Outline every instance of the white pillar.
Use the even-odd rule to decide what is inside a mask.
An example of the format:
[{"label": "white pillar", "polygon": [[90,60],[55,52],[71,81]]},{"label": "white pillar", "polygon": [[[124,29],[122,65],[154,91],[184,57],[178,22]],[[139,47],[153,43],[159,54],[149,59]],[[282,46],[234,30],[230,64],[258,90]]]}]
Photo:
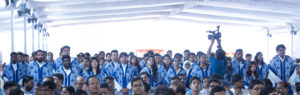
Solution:
[{"label": "white pillar", "polygon": [[26,16],[26,12],[24,15],[24,53],[27,54],[27,24],[26,26],[27,21]]},{"label": "white pillar", "polygon": [[11,6],[11,15],[10,19],[11,23],[11,52],[15,51],[14,50],[14,6]]},{"label": "white pillar", "polygon": [[35,50],[34,47],[34,22],[32,21],[31,20],[32,24],[32,52],[36,51]]}]

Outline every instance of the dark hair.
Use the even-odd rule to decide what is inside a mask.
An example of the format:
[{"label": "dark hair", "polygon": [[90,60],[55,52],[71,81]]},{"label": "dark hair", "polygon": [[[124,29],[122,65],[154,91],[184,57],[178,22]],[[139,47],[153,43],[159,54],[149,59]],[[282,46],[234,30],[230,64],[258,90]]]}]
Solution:
[{"label": "dark hair", "polygon": [[147,54],[152,55],[154,55],[154,52],[151,50],[150,49],[147,53]]},{"label": "dark hair", "polygon": [[9,88],[14,87],[12,86],[17,86],[18,88],[18,84],[17,84],[13,81],[6,81],[4,84],[3,89],[6,90]]},{"label": "dark hair", "polygon": [[180,86],[176,88],[176,94],[181,93],[181,95],[185,95],[186,92],[185,87]]},{"label": "dark hair", "polygon": [[243,77],[237,74],[236,74],[232,76],[232,84],[233,84],[241,80],[243,80]]},{"label": "dark hair", "polygon": [[178,78],[180,76],[187,76],[184,74],[178,74]]},{"label": "dark hair", "polygon": [[70,49],[70,47],[68,46],[64,46],[60,49],[60,53],[59,54],[61,55],[63,51],[63,49],[67,48]]},{"label": "dark hair", "polygon": [[106,53],[106,57],[109,55],[111,55],[111,53]]},{"label": "dark hair", "polygon": [[[92,75],[93,76],[89,76],[86,81],[86,85],[89,86],[89,79],[94,78],[96,78],[99,82],[99,80],[96,76]],[[98,85],[99,85],[99,84],[98,83]]]},{"label": "dark hair", "polygon": [[90,59],[87,71],[89,73],[93,71],[92,66],[92,61],[95,60],[96,60],[98,64],[97,67],[96,74],[100,74],[101,72],[101,70],[99,66],[99,62],[98,58],[94,57],[90,58]]},{"label": "dark hair", "polygon": [[99,56],[102,52],[105,56],[105,52],[104,51],[100,51],[99,54]]},{"label": "dark hair", "polygon": [[214,80],[214,79],[219,81],[219,83],[221,83],[223,79],[223,77],[217,74],[214,74],[210,76],[210,80]]},{"label": "dark hair", "polygon": [[29,57],[29,55],[28,54],[24,54],[25,57]]},{"label": "dark hair", "polygon": [[178,79],[176,80],[180,80],[179,77],[175,76],[176,77],[173,77],[169,80],[167,80],[171,83],[170,81]]},{"label": "dark hair", "polygon": [[199,56],[205,53],[201,52],[203,51],[198,51],[197,54],[197,56]]},{"label": "dark hair", "polygon": [[67,59],[69,59],[71,62],[71,57],[68,55],[63,55],[62,58],[62,60]]},{"label": "dark hair", "polygon": [[287,82],[282,81],[278,83],[277,84],[278,87],[278,84],[283,83],[285,88],[289,88],[290,86],[291,85]]},{"label": "dark hair", "polygon": [[22,52],[17,52],[17,55],[25,56],[24,55]]},{"label": "dark hair", "polygon": [[67,86],[63,88],[67,88],[65,89],[72,95],[75,91],[75,89],[71,86]]},{"label": "dark hair", "polygon": [[258,94],[261,95],[268,95],[273,92],[276,92],[276,89],[272,87],[269,87],[262,89],[260,93]]},{"label": "dark hair", "polygon": [[54,83],[54,78],[51,76],[47,76],[42,79],[44,79],[48,78],[50,80],[48,81],[53,81]]},{"label": "dark hair", "polygon": [[115,79],[111,76],[106,76],[108,77],[105,77],[103,81],[106,82],[108,80],[113,80]]},{"label": "dark hair", "polygon": [[225,89],[224,88],[220,86],[215,86],[217,87],[212,88],[210,95],[213,95],[217,92],[221,92],[222,90],[225,94]]},{"label": "dark hair", "polygon": [[244,56],[248,57],[249,56],[253,56],[249,53],[248,53]]},{"label": "dark hair", "polygon": [[[259,62],[258,57],[261,53],[262,56],[262,52],[257,52],[254,58],[255,61],[258,65]],[[262,58],[261,63],[263,63],[263,59]]]},{"label": "dark hair", "polygon": [[87,95],[86,91],[82,90],[76,90],[73,95]]},{"label": "dark hair", "polygon": [[174,91],[172,89],[165,85],[161,85],[157,87],[154,91],[154,95],[176,95]]},{"label": "dark hair", "polygon": [[197,80],[200,82],[201,82],[200,78],[198,77],[192,77],[189,81],[189,85],[191,85],[192,81]]},{"label": "dark hair", "polygon": [[185,52],[183,53],[188,52],[190,53],[190,51],[191,50],[187,49],[183,51]]},{"label": "dark hair", "polygon": [[226,52],[222,49],[217,49],[216,52],[216,59],[218,60],[222,60],[226,58]]},{"label": "dark hair", "polygon": [[142,72],[142,74],[141,72],[139,76],[142,77],[140,76],[145,74],[149,77],[151,76],[146,72]]},{"label": "dark hair", "polygon": [[143,58],[149,57],[149,53],[148,55],[147,53],[143,55]]},{"label": "dark hair", "polygon": [[15,52],[11,52],[10,55],[12,58],[12,55],[17,55],[17,53]]},{"label": "dark hair", "polygon": [[[166,70],[168,70],[170,67],[171,63],[170,62],[168,66],[167,64],[163,62],[163,65]],[[171,57],[167,54],[165,54],[162,59],[164,60],[167,56],[170,60],[171,62]]]},{"label": "dark hair", "polygon": [[125,52],[121,52],[119,56],[119,60],[122,56],[128,57],[128,54]]},{"label": "dark hair", "polygon": [[[129,63],[133,66],[136,66],[139,72],[141,69],[142,69],[139,63],[138,62],[138,58],[135,56],[131,56],[133,57],[130,57]],[[137,63],[132,63],[131,60],[135,60],[136,62]],[[134,64],[135,65],[133,65],[133,64]]]},{"label": "dark hair", "polygon": [[152,70],[154,81],[158,81],[158,75],[159,77],[158,72],[158,68],[156,64],[154,56],[150,56],[146,59],[146,63],[150,58],[153,58],[154,62],[154,63],[151,69],[152,69]]},{"label": "dark hair", "polygon": [[12,88],[14,89],[10,89],[9,94],[10,95],[24,95],[23,91],[18,88]]},{"label": "dark hair", "polygon": [[273,87],[273,85],[270,79],[265,79],[262,81],[264,84],[265,88],[269,87]]},{"label": "dark hair", "polygon": [[22,83],[23,86],[25,86],[23,85],[31,80],[33,80],[33,77],[26,75],[25,75],[22,80],[23,80]]},{"label": "dark hair", "polygon": [[215,79],[212,79],[208,81],[207,86],[208,87],[210,87],[210,84],[214,82],[218,83],[220,87],[221,83],[219,80]]},{"label": "dark hair", "polygon": [[100,88],[105,88],[109,89],[109,87],[107,83],[101,83],[100,86]]},{"label": "dark hair", "polygon": [[135,77],[135,78],[131,80],[131,86],[133,87],[134,82],[139,81],[139,80],[143,81],[143,79],[139,77]]},{"label": "dark hair", "polygon": [[285,51],[286,49],[285,45],[281,44],[279,44],[278,46],[277,44],[276,50],[277,52],[280,48],[284,48]]},{"label": "dark hair", "polygon": [[253,89],[254,86],[258,84],[262,84],[263,86],[263,82],[262,82],[259,80],[251,80],[250,83],[249,88],[252,89]]},{"label": "dark hair", "polygon": [[155,53],[154,56],[158,56],[160,57],[162,56],[158,53]]},{"label": "dark hair", "polygon": [[255,65],[256,69],[256,71],[254,71],[254,76],[257,80],[259,77],[259,75],[257,69],[257,64],[253,61],[251,61],[251,62],[248,66],[246,73],[246,78],[250,79],[250,76],[252,76],[252,72],[251,69],[252,65]]},{"label": "dark hair", "polygon": [[58,78],[60,80],[64,80],[64,76],[62,74],[58,73],[55,73],[51,76],[54,76]]},{"label": "dark hair", "polygon": [[142,81],[145,88],[145,90],[148,94],[149,90],[151,90],[151,88],[149,84],[147,82],[143,81]]},{"label": "dark hair", "polygon": [[196,54],[192,52],[192,53],[189,54],[189,57],[193,55],[196,56]]},{"label": "dark hair", "polygon": [[118,50],[113,50],[112,49],[111,54],[115,52],[118,53]]},{"label": "dark hair", "polygon": [[41,86],[44,87],[48,86],[48,88],[52,90],[56,89],[56,84],[52,81],[45,81],[41,83]]}]

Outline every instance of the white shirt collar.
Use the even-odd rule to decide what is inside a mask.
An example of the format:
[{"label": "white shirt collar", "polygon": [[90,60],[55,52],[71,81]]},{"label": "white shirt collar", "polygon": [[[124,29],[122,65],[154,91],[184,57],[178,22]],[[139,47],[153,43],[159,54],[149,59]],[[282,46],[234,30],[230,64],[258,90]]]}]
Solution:
[{"label": "white shirt collar", "polygon": [[63,67],[63,69],[66,73],[68,76],[71,72],[71,68],[67,69]]}]

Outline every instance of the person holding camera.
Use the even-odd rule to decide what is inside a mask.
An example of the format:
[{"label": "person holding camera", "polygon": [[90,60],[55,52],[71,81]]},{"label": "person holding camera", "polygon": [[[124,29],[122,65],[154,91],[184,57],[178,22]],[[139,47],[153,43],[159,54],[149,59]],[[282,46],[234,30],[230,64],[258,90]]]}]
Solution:
[{"label": "person holding camera", "polygon": [[[211,40],[210,38],[211,43],[209,47],[207,52],[207,56],[209,56],[209,59],[211,63],[212,68],[211,75],[216,74],[221,76],[224,77],[227,65],[226,56],[225,57],[225,52],[222,48],[221,43],[221,39],[219,38],[211,37]],[[217,48],[219,48],[216,51],[216,55],[214,58],[211,54],[211,50],[213,45],[215,41],[216,39],[218,44]]]}]

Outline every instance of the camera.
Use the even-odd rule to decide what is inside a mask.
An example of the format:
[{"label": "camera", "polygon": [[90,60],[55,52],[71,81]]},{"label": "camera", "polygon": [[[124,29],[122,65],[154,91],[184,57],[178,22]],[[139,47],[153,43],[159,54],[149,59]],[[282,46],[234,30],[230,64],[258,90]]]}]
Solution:
[{"label": "camera", "polygon": [[209,41],[212,37],[216,39],[217,39],[221,38],[221,34],[219,30],[220,26],[219,24],[217,27],[217,30],[213,31],[206,31],[211,34],[209,35],[208,36]]}]

